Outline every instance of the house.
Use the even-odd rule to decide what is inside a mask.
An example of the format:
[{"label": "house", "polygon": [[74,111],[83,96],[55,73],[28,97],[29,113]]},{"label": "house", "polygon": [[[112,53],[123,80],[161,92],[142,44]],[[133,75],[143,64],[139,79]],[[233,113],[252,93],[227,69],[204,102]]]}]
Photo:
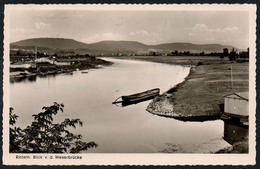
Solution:
[{"label": "house", "polygon": [[67,60],[69,61],[65,60],[50,59],[49,57],[48,57],[40,57],[42,58],[38,58],[34,61],[37,63],[48,63],[57,65],[61,66],[62,64],[62,66],[67,65],[71,65],[71,61]]},{"label": "house", "polygon": [[68,61],[59,61],[58,60],[54,61],[55,66],[56,65],[63,66],[67,66],[72,64],[74,62]]},{"label": "house", "polygon": [[31,67],[31,64],[29,63],[23,63],[19,64],[10,64],[10,68],[22,68],[27,69]]},{"label": "house", "polygon": [[247,92],[244,92],[240,93],[235,93],[224,96],[224,115],[231,117],[240,118],[240,119],[244,118],[248,118],[249,114],[249,93]]},{"label": "house", "polygon": [[53,64],[53,60],[52,60],[47,57],[43,57],[35,59],[35,62],[38,63],[47,62],[51,64]]}]

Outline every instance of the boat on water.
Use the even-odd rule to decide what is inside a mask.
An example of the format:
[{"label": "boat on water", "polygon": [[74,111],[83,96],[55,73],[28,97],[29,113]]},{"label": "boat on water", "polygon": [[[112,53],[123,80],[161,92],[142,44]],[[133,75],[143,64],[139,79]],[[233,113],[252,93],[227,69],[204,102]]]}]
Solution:
[{"label": "boat on water", "polygon": [[[112,104],[122,103],[123,107],[124,106],[132,104],[136,104],[140,102],[146,101],[154,98],[159,95],[160,91],[159,87],[154,89],[148,90],[143,92],[137,93],[135,94],[122,96],[115,100]],[[121,98],[121,99],[119,102],[118,100]]]}]

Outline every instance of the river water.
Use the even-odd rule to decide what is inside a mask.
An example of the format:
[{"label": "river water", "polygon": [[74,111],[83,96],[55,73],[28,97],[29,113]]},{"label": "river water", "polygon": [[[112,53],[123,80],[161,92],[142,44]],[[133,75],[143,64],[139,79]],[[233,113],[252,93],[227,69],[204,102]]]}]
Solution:
[{"label": "river water", "polygon": [[154,88],[160,88],[162,93],[166,91],[175,85],[183,81],[189,72],[189,67],[176,66],[164,64],[130,60],[120,60],[107,58],[105,59],[115,63],[111,66],[93,70],[89,70],[87,74],[77,71],[70,75],[66,75],[48,76],[44,78],[38,78],[34,81],[24,81],[16,83],[10,83],[10,106],[14,108],[14,111],[19,117],[17,125],[25,127],[31,123],[33,114],[40,112],[42,107],[50,105],[54,102],[63,103],[65,106],[64,114],[60,114],[55,117],[56,121],[61,121],[65,118],[80,118],[84,123],[83,127],[78,127],[76,130],[72,129],[73,133],[82,134],[84,141],[94,141],[98,144],[97,148],[90,149],[85,153],[151,153],[166,152],[189,153],[205,153],[215,151],[226,146],[226,142],[222,139],[224,130],[224,123],[220,120],[204,122],[184,122],[169,118],[162,117],[151,114],[145,110],[150,101],[124,107],[119,107],[111,104],[114,100],[120,96],[143,91]]}]

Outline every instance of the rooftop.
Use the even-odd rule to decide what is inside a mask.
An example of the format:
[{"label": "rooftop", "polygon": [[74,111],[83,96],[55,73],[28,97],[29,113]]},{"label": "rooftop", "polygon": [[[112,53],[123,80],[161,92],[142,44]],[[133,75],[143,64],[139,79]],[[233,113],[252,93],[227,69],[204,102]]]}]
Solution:
[{"label": "rooftop", "polygon": [[235,95],[236,96],[240,97],[240,98],[245,100],[249,100],[249,92],[241,92],[239,93],[234,93],[224,96],[225,97],[226,97],[230,98]]}]

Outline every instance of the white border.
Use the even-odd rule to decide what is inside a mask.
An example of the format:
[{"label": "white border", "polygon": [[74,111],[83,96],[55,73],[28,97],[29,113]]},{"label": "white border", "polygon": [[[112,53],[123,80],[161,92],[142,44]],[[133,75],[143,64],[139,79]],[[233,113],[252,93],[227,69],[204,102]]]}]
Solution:
[{"label": "white border", "polygon": [[[4,12],[4,64],[3,87],[4,94],[3,95],[4,106],[3,111],[3,164],[8,165],[252,165],[256,163],[256,126],[255,122],[256,104],[256,91],[255,89],[256,75],[255,71],[256,69],[256,5],[248,4],[239,5],[239,4],[232,5],[222,4],[205,4],[191,5],[187,4],[175,5],[116,5],[84,5],[80,4],[74,5],[23,5],[5,5]],[[196,11],[224,11],[222,10],[233,11],[239,10],[241,11],[249,11],[249,18],[250,25],[249,32],[250,46],[249,95],[249,110],[250,114],[249,125],[249,154],[73,154],[73,156],[81,156],[83,159],[50,159],[56,155],[54,154],[41,154],[44,158],[47,157],[47,159],[16,159],[16,154],[10,154],[9,151],[9,104],[9,48],[10,38],[9,14],[15,10],[32,10],[30,9],[43,10],[61,10],[59,9],[68,10],[141,10],[172,11],[170,10],[178,11],[182,10],[189,11],[189,10]],[[60,156],[67,156],[65,153]],[[32,158],[33,154],[28,154]]]}]

